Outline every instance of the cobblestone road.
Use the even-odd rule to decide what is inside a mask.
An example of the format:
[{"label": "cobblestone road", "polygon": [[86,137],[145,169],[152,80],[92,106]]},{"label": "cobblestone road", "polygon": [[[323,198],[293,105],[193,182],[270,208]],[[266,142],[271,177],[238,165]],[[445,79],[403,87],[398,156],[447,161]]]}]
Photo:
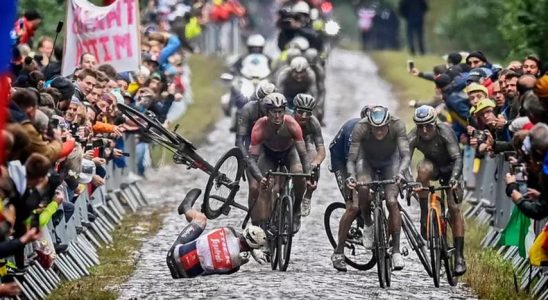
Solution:
[{"label": "cobblestone road", "polygon": [[[441,288],[436,289],[414,253],[406,257],[406,266],[404,270],[392,273],[392,288],[382,290],[378,286],[376,268],[364,272],[351,269],[346,273],[339,273],[331,267],[330,257],[332,250],[325,233],[323,223],[323,214],[327,205],[334,201],[341,201],[336,183],[327,168],[329,161],[325,161],[318,190],[315,194],[311,214],[303,220],[301,229],[294,239],[290,266],[286,273],[271,271],[269,265],[259,265],[253,261],[242,267],[240,272],[225,276],[211,276],[192,279],[172,280],[165,264],[165,253],[186,221],[175,213],[175,208],[189,189],[196,187],[204,188],[207,178],[197,170],[187,170],[181,166],[167,167],[150,174],[150,180],[146,185],[146,194],[152,203],[174,206],[173,213],[167,216],[164,226],[157,235],[145,243],[140,252],[136,273],[120,289],[121,299],[180,299],[285,298],[302,299],[319,298],[342,299],[354,298],[377,299],[462,299],[475,298],[469,289],[461,285],[452,288],[443,279]],[[327,126],[324,130],[324,138],[328,144],[340,127],[349,118],[358,116],[361,107],[365,104],[384,104],[395,110],[397,104],[387,84],[378,77],[376,67],[368,57],[358,53],[335,49],[330,58],[328,68]],[[228,123],[226,119],[218,122],[213,132],[209,135],[208,142],[199,149],[210,161],[214,161],[233,144],[233,136],[227,134]],[[243,214],[233,209],[229,216],[208,222],[208,229],[228,225],[240,227]],[[416,221],[418,214],[415,206],[407,210]],[[246,187],[239,192],[239,201],[243,201],[247,194]],[[402,234],[403,247],[408,244]]]}]

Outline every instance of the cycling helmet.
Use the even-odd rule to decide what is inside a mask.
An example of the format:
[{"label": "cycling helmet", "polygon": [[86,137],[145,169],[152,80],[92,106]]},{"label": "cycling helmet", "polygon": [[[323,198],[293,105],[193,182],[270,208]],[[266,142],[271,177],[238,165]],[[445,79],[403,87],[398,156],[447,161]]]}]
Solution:
[{"label": "cycling helmet", "polygon": [[301,72],[305,71],[309,66],[308,62],[306,59],[306,58],[300,56],[292,59],[290,63],[290,68],[295,71],[300,73]]},{"label": "cycling helmet", "polygon": [[313,48],[309,48],[305,50],[304,56],[308,61],[310,65],[314,65],[317,64],[318,58],[319,58],[318,51],[317,49]]},{"label": "cycling helmet", "polygon": [[295,57],[301,56],[302,52],[297,48],[289,48],[286,53],[287,57],[287,62],[291,62]]},{"label": "cycling helmet", "polygon": [[437,120],[437,114],[436,110],[432,106],[426,105],[422,105],[416,109],[413,117],[413,121],[418,125],[435,123]]},{"label": "cycling helmet", "polygon": [[291,9],[291,13],[298,14],[296,13],[309,15],[310,13],[310,6],[304,1],[298,1]]},{"label": "cycling helmet", "polygon": [[362,119],[367,117],[367,114],[368,112],[371,107],[372,106],[366,105],[361,109],[360,114],[360,118]]},{"label": "cycling helmet", "polygon": [[313,111],[316,106],[316,100],[313,96],[306,94],[302,93],[298,93],[293,100],[294,106],[295,108],[299,108],[308,110]]},{"label": "cycling helmet", "polygon": [[374,106],[367,110],[366,116],[368,120],[368,123],[375,127],[380,127],[386,125],[387,125],[390,120],[391,117],[387,107],[381,106]]},{"label": "cycling helmet", "polygon": [[294,38],[288,44],[290,48],[296,48],[302,51],[303,51],[307,50],[310,46],[310,45],[309,41],[305,38],[300,36],[298,36]]},{"label": "cycling helmet", "polygon": [[266,110],[277,108],[285,108],[287,103],[287,101],[284,95],[280,93],[275,92],[265,96],[263,99],[263,103],[265,106]]},{"label": "cycling helmet", "polygon": [[258,47],[262,48],[264,47],[266,42],[263,36],[259,34],[252,34],[254,35],[250,35],[247,40],[247,47]]},{"label": "cycling helmet", "polygon": [[257,226],[253,225],[248,225],[244,230],[242,234],[247,244],[250,248],[255,249],[259,248],[265,244],[266,242],[266,235],[263,229]]},{"label": "cycling helmet", "polygon": [[276,88],[274,84],[268,82],[264,82],[259,84],[255,93],[257,99],[262,99],[266,96],[276,91]]}]

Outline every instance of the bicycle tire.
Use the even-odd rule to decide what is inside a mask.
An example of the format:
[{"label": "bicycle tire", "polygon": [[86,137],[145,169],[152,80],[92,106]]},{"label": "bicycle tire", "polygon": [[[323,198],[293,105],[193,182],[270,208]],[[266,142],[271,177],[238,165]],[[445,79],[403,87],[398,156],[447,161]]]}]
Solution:
[{"label": "bicycle tire", "polygon": [[[328,239],[334,250],[337,246],[338,240],[338,233],[333,234],[330,221],[332,213],[339,209],[346,210],[345,204],[341,202],[334,202],[329,205],[326,209],[324,216],[324,228],[326,232]],[[362,270],[363,271],[368,270],[374,267],[376,263],[376,258],[373,252],[367,262],[363,263],[358,262],[359,259],[351,257],[345,254],[345,262],[352,267],[358,270]],[[349,242],[344,247],[351,250],[350,254],[355,251],[350,246],[354,247],[356,244],[349,245]],[[361,231],[359,225],[358,225],[353,229]],[[359,224],[359,220],[354,220]],[[361,245],[363,248],[363,243]]]},{"label": "bicycle tire", "polygon": [[[445,270],[447,279],[450,286],[456,286],[458,283],[458,278],[455,274],[456,256],[453,248],[448,245],[446,230],[445,231],[441,241],[443,257]],[[446,226],[447,229],[447,223]]]},{"label": "bicycle tire", "polygon": [[389,251],[390,243],[388,236],[389,236],[388,229],[388,221],[384,213],[381,212],[382,220],[384,224],[383,228],[384,230],[383,237],[384,235],[385,251],[385,268],[384,266],[386,285],[388,287],[390,287],[391,283],[392,263],[392,258]]},{"label": "bicycle tire", "polygon": [[272,270],[276,270],[278,266],[279,259],[278,242],[279,236],[278,232],[279,214],[279,210],[278,208],[281,204],[280,198],[276,198],[274,206],[273,211],[268,224],[269,238],[269,244],[271,257],[270,261]]},{"label": "bicycle tire", "polygon": [[[225,213],[234,200],[234,198],[239,189],[239,182],[242,176],[244,170],[243,155],[240,149],[236,148],[232,148],[223,155],[217,162],[212,173],[210,175],[205,188],[202,208],[202,212],[206,215],[208,219],[217,219],[224,211]],[[235,158],[237,166],[234,178],[227,178],[232,182],[238,183],[234,187],[230,188],[218,182],[221,180],[225,180],[220,176],[226,176],[225,174],[219,171],[230,158]],[[223,187],[226,187],[230,191],[227,197],[222,200],[218,198],[224,198],[214,195],[212,197],[212,191],[214,188],[218,190]],[[222,205],[216,208],[212,204],[212,200],[217,201],[224,202]]]},{"label": "bicycle tire", "polygon": [[291,196],[285,195],[281,200],[281,204],[279,207],[280,216],[278,226],[279,224],[278,231],[279,236],[278,239],[279,265],[279,271],[286,271],[288,267],[290,259],[293,233],[293,202]]},{"label": "bicycle tire", "polygon": [[374,211],[374,224],[375,228],[374,232],[375,252],[377,260],[377,270],[380,288],[386,288],[386,278],[385,265],[386,261],[385,258],[386,254],[385,249],[386,245],[385,244],[384,230],[382,227],[385,225],[382,221],[382,215],[381,208],[376,207]]},{"label": "bicycle tire", "polygon": [[439,287],[440,281],[440,267],[441,262],[440,244],[439,230],[437,213],[435,209],[431,209],[429,213],[429,232],[430,254],[432,270],[432,276],[434,283],[435,287]]},{"label": "bicycle tire", "polygon": [[426,249],[426,245],[419,234],[414,226],[412,221],[406,211],[402,209],[400,212],[402,217],[402,225],[405,234],[413,250],[417,255],[421,263],[430,277],[432,277],[432,273],[430,264],[428,260],[428,254]]},{"label": "bicycle tire", "polygon": [[[173,147],[173,145],[177,145],[181,142],[174,133],[163,127],[163,125],[156,120],[152,119],[136,109],[124,103],[118,103],[117,106],[119,110],[131,120],[152,139],[156,141],[161,143],[165,143]],[[153,129],[158,132],[152,132],[151,128]],[[150,136],[151,132],[154,136]]]}]

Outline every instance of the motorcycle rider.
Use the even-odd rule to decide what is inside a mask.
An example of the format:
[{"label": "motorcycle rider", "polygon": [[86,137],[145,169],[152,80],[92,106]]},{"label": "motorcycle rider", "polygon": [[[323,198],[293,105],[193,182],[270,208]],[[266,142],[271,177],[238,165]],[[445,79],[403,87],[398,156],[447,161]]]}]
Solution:
[{"label": "motorcycle rider", "polygon": [[319,52],[323,51],[323,41],[321,35],[311,27],[310,16],[310,6],[304,1],[299,1],[288,10],[284,7],[280,12],[280,18],[278,22],[278,27],[280,28],[280,32],[278,36],[278,48],[283,51],[291,40],[297,36],[301,36],[307,39],[311,47],[316,48]]},{"label": "motorcycle rider", "polygon": [[300,56],[295,58],[291,61],[289,66],[280,71],[280,73],[278,77],[276,86],[278,87],[280,93],[284,95],[288,101],[288,107],[293,110],[293,98],[300,93],[308,94],[316,97],[317,93],[316,86],[316,77],[313,70],[310,67],[305,57]]},{"label": "motorcycle rider", "polygon": [[248,37],[246,44],[248,51],[248,53],[241,55],[236,62],[232,65],[230,69],[230,73],[234,75],[239,75],[242,69],[242,65],[245,58],[252,54],[257,54],[265,56],[268,62],[268,66],[271,66],[273,60],[264,53],[264,48],[266,43],[265,39],[262,35],[258,34],[253,34]]}]

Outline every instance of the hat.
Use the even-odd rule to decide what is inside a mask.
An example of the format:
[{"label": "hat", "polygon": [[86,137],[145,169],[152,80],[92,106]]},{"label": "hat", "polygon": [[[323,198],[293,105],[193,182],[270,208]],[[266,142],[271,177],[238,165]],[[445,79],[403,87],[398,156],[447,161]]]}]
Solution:
[{"label": "hat", "polygon": [[161,81],[162,79],[161,74],[157,72],[155,72],[151,75],[151,79],[155,79]]},{"label": "hat", "polygon": [[480,112],[481,111],[487,108],[495,108],[496,106],[494,102],[490,99],[483,99],[479,101],[475,107],[474,113]]},{"label": "hat", "polygon": [[441,74],[435,78],[435,83],[436,87],[442,89],[449,85],[452,81],[451,77],[449,75],[445,74]]},{"label": "hat", "polygon": [[469,59],[473,57],[477,58],[486,63],[488,62],[487,59],[483,53],[484,52],[478,51],[472,51],[474,52],[470,52],[468,56],[466,57],[466,61],[467,63]]},{"label": "hat", "polygon": [[74,94],[75,89],[74,86],[71,81],[63,77],[58,77],[54,79],[53,79],[50,86],[57,89],[61,94],[62,96],[61,101],[68,100],[70,100]]},{"label": "hat", "polygon": [[466,87],[465,92],[468,94],[479,91],[483,92],[487,97],[488,95],[488,89],[484,86],[480,84],[473,82]]},{"label": "hat", "polygon": [[86,184],[91,182],[93,176],[95,175],[96,169],[95,163],[92,161],[87,159],[83,159],[82,161],[82,165],[81,172],[79,176],[79,183]]},{"label": "hat", "polygon": [[548,75],[544,75],[539,78],[538,79],[536,85],[534,89],[535,92],[539,98],[548,98]]}]

